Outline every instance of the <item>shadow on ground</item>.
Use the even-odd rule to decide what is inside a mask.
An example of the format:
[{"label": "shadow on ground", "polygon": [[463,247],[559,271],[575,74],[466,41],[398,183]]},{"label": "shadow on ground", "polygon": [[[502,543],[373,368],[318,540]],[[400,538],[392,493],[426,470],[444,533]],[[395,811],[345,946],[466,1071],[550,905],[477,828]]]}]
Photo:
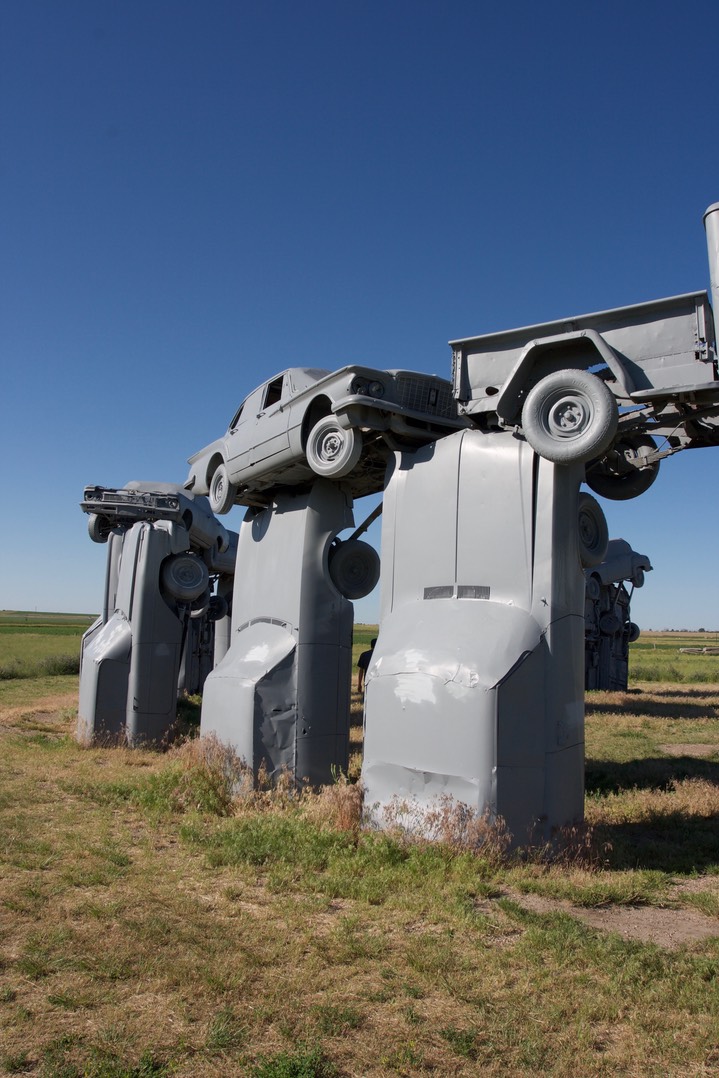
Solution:
[{"label": "shadow on ground", "polygon": [[623,695],[615,700],[596,700],[588,695],[586,703],[588,714],[611,715],[634,715],[644,717],[661,719],[665,718],[674,720],[711,719],[719,719],[719,707],[707,704],[704,696],[702,705],[688,702],[693,697],[690,693],[678,695],[672,694],[655,694],[664,695],[666,700],[649,697],[633,696],[628,699]]},{"label": "shadow on ground", "polygon": [[677,811],[676,813],[651,815],[641,822],[598,826],[595,830],[595,838],[600,845],[609,844],[607,856],[608,867],[617,870],[641,869],[684,874],[714,872],[719,871],[719,814],[699,816]]},{"label": "shadow on ground", "polygon": [[719,785],[719,763],[687,755],[680,756],[634,759],[621,763],[612,761],[587,759],[585,767],[585,788],[588,794],[597,793],[616,793],[631,789],[669,789],[675,782],[690,779],[701,779]]}]

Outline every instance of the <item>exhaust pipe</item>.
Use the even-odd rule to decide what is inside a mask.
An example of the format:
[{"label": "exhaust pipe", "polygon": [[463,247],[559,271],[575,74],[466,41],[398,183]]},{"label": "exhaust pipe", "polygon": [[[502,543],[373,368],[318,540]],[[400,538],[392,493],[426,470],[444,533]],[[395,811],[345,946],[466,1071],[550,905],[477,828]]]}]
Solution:
[{"label": "exhaust pipe", "polygon": [[719,201],[708,207],[703,217],[706,233],[709,264],[712,306],[715,313],[715,317],[719,319]]}]

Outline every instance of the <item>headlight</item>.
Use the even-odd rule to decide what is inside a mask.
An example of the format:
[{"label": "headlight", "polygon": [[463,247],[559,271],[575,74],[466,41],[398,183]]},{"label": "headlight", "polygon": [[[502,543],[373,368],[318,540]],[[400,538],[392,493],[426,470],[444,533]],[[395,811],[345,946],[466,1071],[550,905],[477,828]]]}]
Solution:
[{"label": "headlight", "polygon": [[366,382],[360,379],[356,379],[351,386],[351,391],[353,394],[366,396],[368,392],[368,387]]},{"label": "headlight", "polygon": [[384,385],[378,381],[374,381],[369,384],[368,391],[371,396],[380,398],[383,397],[385,390]]}]

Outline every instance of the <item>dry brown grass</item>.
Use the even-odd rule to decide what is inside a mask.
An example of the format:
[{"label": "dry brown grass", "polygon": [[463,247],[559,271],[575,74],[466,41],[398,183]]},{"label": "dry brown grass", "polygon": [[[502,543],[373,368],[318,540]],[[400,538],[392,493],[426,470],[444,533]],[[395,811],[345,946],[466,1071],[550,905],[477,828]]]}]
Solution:
[{"label": "dry brown grass", "polygon": [[359,834],[362,820],[363,792],[361,784],[349,782],[346,777],[340,777],[337,782],[314,793],[307,793],[303,799],[304,812],[308,819],[320,827],[328,828],[355,835]]},{"label": "dry brown grass", "polygon": [[609,793],[600,800],[590,802],[587,808],[587,816],[594,825],[648,822],[679,814],[689,817],[710,818],[719,818],[719,785],[703,779],[685,779],[672,782],[667,789],[640,788],[636,787],[616,793]]},{"label": "dry brown grass", "polygon": [[478,812],[449,795],[443,795],[424,805],[416,800],[396,797],[382,809],[381,826],[399,841],[413,843],[440,843],[456,853],[468,852],[481,854],[488,863],[497,864],[504,862],[510,847],[512,839],[502,818],[493,816],[488,812]]},{"label": "dry brown grass", "polygon": [[[717,788],[711,759],[691,761],[662,754],[661,745],[693,743],[693,723],[702,723],[702,744],[719,743],[717,686],[684,696],[653,691],[627,694],[625,705],[604,697],[589,718],[591,791],[586,828],[565,834],[563,849],[552,846],[520,862],[507,859],[501,829],[441,803],[431,821],[439,847],[359,831],[360,789],[345,779],[323,791],[297,793],[289,783],[236,797],[243,773],[238,761],[205,738],[161,754],[131,749],[79,748],[72,739],[74,715],[45,706],[4,716],[3,754],[0,758],[0,910],[0,1046],[0,1063],[16,1060],[38,1078],[143,1078],[147,1075],[207,1078],[253,1074],[260,1058],[320,1050],[341,1075],[503,1075],[710,1074],[717,1064],[719,952],[716,940],[687,940],[672,950],[638,934],[625,940],[615,922],[582,924],[573,911],[581,901],[588,915],[643,909],[681,917],[700,909],[719,926],[717,893],[702,886],[719,864],[698,838],[711,832],[719,810]],[[675,888],[668,872],[655,868],[639,838],[677,832],[684,849],[700,850],[700,870],[673,873],[689,887]],[[602,843],[631,850],[632,867],[617,867]],[[235,859],[213,860],[209,854],[225,841]],[[696,718],[681,715],[681,700],[695,709]],[[245,836],[255,844],[233,847],[231,841]]]},{"label": "dry brown grass", "polygon": [[[181,771],[181,777],[174,794],[177,810],[184,811],[206,807],[208,796],[212,802],[212,810],[219,815],[230,815],[238,799],[253,793],[253,781],[251,772],[231,746],[222,743],[214,734],[188,740],[168,750],[167,759],[178,764]],[[197,798],[200,791],[205,795],[203,801],[198,803]]]}]

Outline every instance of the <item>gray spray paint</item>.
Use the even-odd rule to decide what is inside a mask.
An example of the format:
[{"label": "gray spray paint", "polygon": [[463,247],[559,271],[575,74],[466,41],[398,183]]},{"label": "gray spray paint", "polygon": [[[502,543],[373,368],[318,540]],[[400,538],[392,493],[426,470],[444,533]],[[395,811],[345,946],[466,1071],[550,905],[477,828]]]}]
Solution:
[{"label": "gray spray paint", "polygon": [[704,217],[710,274],[712,306],[715,311],[719,308],[719,201],[709,206],[705,212]]},{"label": "gray spray paint", "polygon": [[[186,659],[192,645],[191,631],[201,635],[201,623],[207,611],[169,595],[162,582],[162,567],[173,557],[190,552],[220,581],[233,575],[238,537],[226,531],[210,511],[207,499],[189,496],[176,484],[132,482],[120,491],[92,487],[92,499],[83,501],[83,508],[93,517],[101,517],[106,522],[108,551],[102,613],[83,637],[77,734],[83,742],[106,738],[126,740],[130,745],[165,741],[175,721],[178,687],[197,690],[210,665]],[[166,520],[151,504],[155,495],[176,500],[177,510]]]},{"label": "gray spray paint", "polygon": [[383,514],[380,630],[366,684],[363,780],[369,813],[379,826],[405,800],[416,823],[448,796],[478,812],[503,817],[519,842],[538,824],[541,833],[583,817],[583,660],[584,582],[577,525],[578,492],[583,473],[581,466],[560,467],[538,458],[524,442],[509,433],[469,431],[452,435],[414,454],[398,454],[387,483]]},{"label": "gray spray paint", "polygon": [[232,602],[233,622],[230,648],[205,683],[201,723],[202,736],[212,734],[231,746],[256,773],[263,766],[271,779],[286,771],[295,782],[329,783],[338,769],[347,770],[353,607],[332,582],[328,566],[337,534],[353,525],[351,499],[340,484],[320,479],[307,491],[278,493],[272,507],[248,511],[239,530],[238,563]]},{"label": "gray spray paint", "polygon": [[[382,809],[403,796],[428,809],[444,794],[506,819],[519,841],[538,822],[543,833],[581,817],[583,800],[583,707],[584,585],[576,520],[582,462],[559,467],[535,455],[520,436],[524,402],[537,380],[568,367],[591,371],[604,365],[602,379],[615,397],[635,410],[621,416],[619,429],[664,436],[667,444],[634,463],[639,469],[678,449],[719,443],[719,393],[712,313],[704,292],[455,342],[455,397],[478,429],[451,435],[419,451],[396,456],[387,484],[383,531],[382,614],[379,639],[367,680],[364,778],[370,810],[381,821]],[[346,524],[349,507],[341,488],[323,480],[307,493],[278,492],[273,506],[245,518],[235,587],[232,644],[206,683],[202,729],[230,742],[254,765],[323,783],[346,760],[351,609],[327,574],[333,538]],[[153,676],[175,644],[176,625],[161,623],[164,615],[149,585],[136,597],[125,570],[133,564],[147,581],[181,538],[172,522],[143,522],[128,527],[121,558],[109,559],[105,617],[86,635],[80,716],[93,715],[94,729],[126,725],[129,737],[145,736],[162,725],[162,700],[150,700]],[[705,215],[713,297],[719,294],[719,223],[717,203]],[[138,614],[125,609],[138,599]]]},{"label": "gray spray paint", "polygon": [[199,611],[192,611],[187,622],[186,637],[177,688],[193,696],[203,693],[206,678],[228,649],[231,629],[231,604],[237,553],[238,534],[229,531],[229,545],[225,552],[214,551],[208,564],[215,576],[214,593],[207,605]]},{"label": "gray spray paint", "polygon": [[639,627],[631,621],[631,599],[635,587],[643,587],[644,574],[652,569],[649,558],[633,550],[626,540],[617,539],[609,541],[606,558],[598,565],[585,571],[586,582],[585,603],[585,689],[592,690],[625,691],[628,686],[629,658],[629,644],[638,639],[640,634]]}]

